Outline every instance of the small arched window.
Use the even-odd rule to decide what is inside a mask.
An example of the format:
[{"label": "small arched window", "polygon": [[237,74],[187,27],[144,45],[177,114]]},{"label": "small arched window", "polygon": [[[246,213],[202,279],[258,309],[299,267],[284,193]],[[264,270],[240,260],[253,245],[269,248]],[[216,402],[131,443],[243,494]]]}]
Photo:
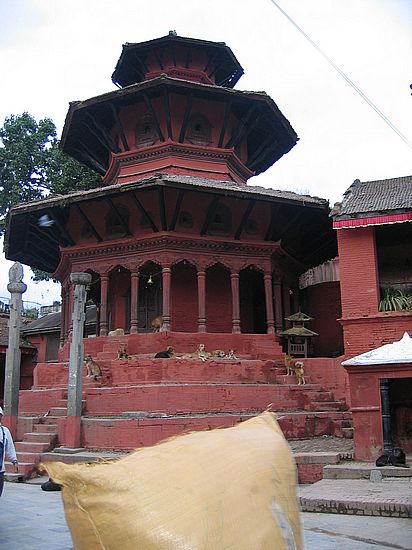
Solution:
[{"label": "small arched window", "polygon": [[219,204],[217,208],[210,226],[209,233],[219,235],[224,235],[228,234],[231,230],[232,226],[232,215],[231,211],[227,206],[223,204]]},{"label": "small arched window", "polygon": [[[110,210],[106,217],[105,221],[106,229],[106,234],[110,237],[114,237],[125,236],[126,232],[124,226],[121,222],[118,215],[114,210]],[[130,217],[128,208],[125,205],[119,204],[115,207],[126,224],[127,225]]]},{"label": "small arched window", "polygon": [[208,119],[203,115],[199,113],[194,113],[190,119],[187,133],[186,140],[191,143],[198,145],[210,145],[211,141],[211,133],[212,127]]},{"label": "small arched window", "polygon": [[189,212],[183,211],[179,216],[179,220],[178,222],[179,226],[186,228],[192,228],[193,226],[193,217]]},{"label": "small arched window", "polygon": [[157,134],[155,129],[153,120],[150,114],[146,113],[140,120],[136,128],[136,146],[139,148],[147,147],[154,144],[157,140]]}]

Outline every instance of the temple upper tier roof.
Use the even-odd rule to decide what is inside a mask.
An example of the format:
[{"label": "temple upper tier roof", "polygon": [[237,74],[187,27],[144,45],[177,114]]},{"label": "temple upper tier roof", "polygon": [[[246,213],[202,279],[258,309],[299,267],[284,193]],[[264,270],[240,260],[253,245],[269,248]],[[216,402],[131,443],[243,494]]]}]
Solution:
[{"label": "temple upper tier roof", "polygon": [[175,78],[232,88],[243,74],[243,69],[229,47],[225,43],[208,41],[177,36],[176,32],[171,30],[167,36],[140,43],[127,43],[123,45],[122,52],[112,76],[112,80],[119,88],[151,79],[162,74],[166,74]]}]

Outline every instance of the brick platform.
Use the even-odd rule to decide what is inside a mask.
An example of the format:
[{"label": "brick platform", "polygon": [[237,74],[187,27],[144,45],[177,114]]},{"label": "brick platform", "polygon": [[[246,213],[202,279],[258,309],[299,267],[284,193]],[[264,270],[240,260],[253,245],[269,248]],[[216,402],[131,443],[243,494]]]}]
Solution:
[{"label": "brick platform", "polygon": [[372,482],[365,480],[334,480],[326,479],[300,489],[300,500],[302,511],[373,516],[412,518],[412,481],[408,478],[402,481],[384,480],[380,482]]}]

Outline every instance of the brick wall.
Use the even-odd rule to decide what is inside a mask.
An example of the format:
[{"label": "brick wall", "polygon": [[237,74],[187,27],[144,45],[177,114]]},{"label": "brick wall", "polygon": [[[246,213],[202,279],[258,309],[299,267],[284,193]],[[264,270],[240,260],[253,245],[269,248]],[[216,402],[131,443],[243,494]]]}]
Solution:
[{"label": "brick wall", "polygon": [[377,313],[379,305],[379,286],[375,236],[373,227],[346,229],[337,231],[338,239],[340,274],[342,318],[372,315]]}]

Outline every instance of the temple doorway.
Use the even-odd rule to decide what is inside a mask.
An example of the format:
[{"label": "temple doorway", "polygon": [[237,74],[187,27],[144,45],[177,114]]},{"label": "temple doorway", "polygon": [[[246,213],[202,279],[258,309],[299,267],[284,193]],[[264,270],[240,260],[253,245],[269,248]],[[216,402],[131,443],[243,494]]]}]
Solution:
[{"label": "temple doorway", "polygon": [[263,334],[267,332],[265,299],[263,274],[252,266],[240,271],[240,309],[241,333]]},{"label": "temple doorway", "polygon": [[140,277],[138,299],[138,332],[150,332],[154,330],[151,323],[154,318],[162,314],[162,288],[161,269],[155,264],[151,262],[140,270]]}]

